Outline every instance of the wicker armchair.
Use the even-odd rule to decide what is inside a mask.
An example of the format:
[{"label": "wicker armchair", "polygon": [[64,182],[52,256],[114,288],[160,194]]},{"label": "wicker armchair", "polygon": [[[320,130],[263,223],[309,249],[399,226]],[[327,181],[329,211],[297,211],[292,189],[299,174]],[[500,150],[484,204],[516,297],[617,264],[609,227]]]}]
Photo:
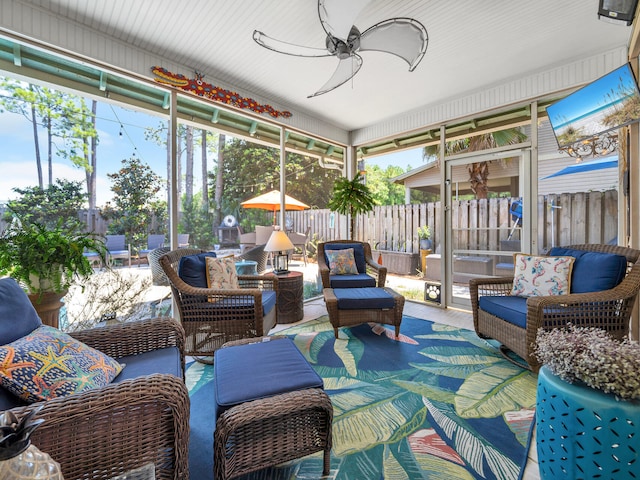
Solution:
[{"label": "wicker armchair", "polygon": [[[628,337],[630,316],[640,288],[640,251],[626,247],[597,244],[584,244],[565,247],[572,249],[615,254],[625,256],[627,260],[628,268],[625,278],[614,288],[602,291],[564,295],[529,297],[526,301],[526,327],[523,328],[479,308],[479,299],[483,296],[510,296],[514,277],[486,278],[471,279],[469,284],[475,332],[481,337],[495,339],[502,344],[501,351],[510,350],[526,361],[528,365],[521,365],[537,372],[540,365],[532,354],[535,348],[536,335],[539,328],[550,329],[565,326],[569,323],[579,326],[603,328],[616,338],[622,339]],[[514,361],[508,354],[506,358]]]},{"label": "wicker armchair", "polygon": [[363,246],[366,266],[365,271],[359,271],[360,275],[365,273],[376,279],[376,287],[384,287],[386,282],[387,268],[379,264],[373,259],[370,244],[365,242],[361,242],[348,240],[335,240],[318,244],[317,251],[317,256],[318,270],[322,280],[323,288],[332,288],[330,274],[330,270],[326,260],[325,251],[328,246],[338,244],[359,244]]},{"label": "wicker armchair", "polygon": [[196,356],[213,356],[215,350],[228,341],[266,335],[276,322],[277,307],[272,308],[266,317],[263,312],[263,291],[277,292],[278,278],[274,275],[239,275],[238,280],[241,288],[220,290],[194,287],[188,284],[179,277],[178,270],[180,259],[184,256],[205,251],[194,249],[179,249],[171,251],[160,257],[160,264],[170,282],[173,297],[177,305],[179,317],[186,333],[186,341],[185,354]]},{"label": "wicker armchair", "polygon": [[[110,384],[106,387],[12,409],[19,417],[34,407],[43,405],[37,417],[46,420],[31,436],[33,444],[59,462],[66,480],[86,479],[103,480],[112,478],[148,464],[155,464],[155,479],[176,480],[188,478],[189,400],[184,380],[173,375],[156,373]],[[176,347],[181,351],[182,373],[184,377],[184,331],[178,322],[169,318],[158,318],[143,321],[127,323],[71,333],[73,337],[115,358],[140,354],[168,347]]]},{"label": "wicker armchair", "polygon": [[252,260],[257,262],[256,272],[259,274],[263,273],[267,268],[267,261],[269,253],[264,250],[265,245],[258,245],[241,254],[236,257],[237,259],[248,260]]}]

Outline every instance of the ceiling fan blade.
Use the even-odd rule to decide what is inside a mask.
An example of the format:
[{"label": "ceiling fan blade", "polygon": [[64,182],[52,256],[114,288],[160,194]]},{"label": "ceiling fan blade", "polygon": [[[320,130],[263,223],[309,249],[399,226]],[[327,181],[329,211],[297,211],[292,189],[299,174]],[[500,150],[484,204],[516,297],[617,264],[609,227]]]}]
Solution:
[{"label": "ceiling fan blade", "polygon": [[313,94],[308,96],[307,98],[314,97],[328,92],[342,85],[352,78],[361,68],[363,61],[359,55],[354,54],[350,57],[345,59],[339,60],[339,64],[330,79],[317,91]]},{"label": "ceiling fan blade", "polygon": [[372,0],[318,0],[318,10],[320,21],[326,33],[331,36],[346,42],[350,31],[357,17],[362,10]]},{"label": "ceiling fan blade", "polygon": [[280,53],[297,56],[306,57],[319,57],[332,56],[324,47],[323,49],[303,46],[289,43],[277,40],[255,29],[252,36],[256,43],[266,48]]},{"label": "ceiling fan blade", "polygon": [[408,18],[393,18],[379,23],[371,27],[362,33],[360,39],[360,47],[359,51],[379,51],[393,54],[405,60],[409,65],[409,71],[413,71],[421,61],[426,52],[428,44],[428,35],[426,29],[421,23],[414,19]]}]

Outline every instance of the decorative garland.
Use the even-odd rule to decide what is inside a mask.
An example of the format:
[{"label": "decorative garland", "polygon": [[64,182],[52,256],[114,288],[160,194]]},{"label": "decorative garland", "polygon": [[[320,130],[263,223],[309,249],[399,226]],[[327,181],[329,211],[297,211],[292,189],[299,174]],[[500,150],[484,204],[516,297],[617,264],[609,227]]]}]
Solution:
[{"label": "decorative garland", "polygon": [[203,81],[204,75],[195,71],[195,78],[188,78],[181,74],[177,74],[170,72],[162,67],[154,66],[151,71],[158,77],[154,81],[164,84],[179,88],[185,91],[216,101],[244,109],[250,109],[260,114],[267,113],[273,117],[280,117],[288,118],[292,116],[292,113],[288,111],[278,111],[268,104],[262,105],[252,98],[244,97],[235,92],[218,87]]}]

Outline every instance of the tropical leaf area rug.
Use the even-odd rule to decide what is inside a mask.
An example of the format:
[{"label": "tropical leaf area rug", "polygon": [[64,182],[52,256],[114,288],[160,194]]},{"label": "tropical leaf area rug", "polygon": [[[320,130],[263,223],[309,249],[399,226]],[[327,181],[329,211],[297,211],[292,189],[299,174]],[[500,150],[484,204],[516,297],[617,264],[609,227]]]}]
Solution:
[{"label": "tropical leaf area rug", "polygon": [[[278,332],[292,338],[322,378],[334,408],[333,441],[330,476],[325,478],[345,480],[456,479],[518,479],[526,462],[535,405],[536,376],[503,359],[496,347],[478,337],[471,331],[404,316],[399,339],[395,339],[393,330],[373,323],[340,330],[340,338],[336,340],[327,316]],[[191,362],[186,373],[191,402],[190,472],[192,480],[212,479],[212,436],[214,421],[211,417],[213,389],[212,366]],[[243,477],[247,480],[319,479],[322,471],[322,457],[320,453]]]}]

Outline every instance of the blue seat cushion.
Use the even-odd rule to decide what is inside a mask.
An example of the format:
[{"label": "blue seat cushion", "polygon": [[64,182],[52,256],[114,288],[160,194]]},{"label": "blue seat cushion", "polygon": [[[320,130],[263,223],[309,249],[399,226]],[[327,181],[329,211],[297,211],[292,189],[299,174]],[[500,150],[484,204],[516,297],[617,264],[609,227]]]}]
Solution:
[{"label": "blue seat cushion", "polygon": [[571,284],[570,289],[571,293],[582,293],[602,291],[613,288],[619,284],[625,276],[627,268],[627,262],[626,257],[619,255],[607,253],[585,251],[560,247],[555,247],[550,250],[549,254],[555,256],[569,255],[576,259],[573,266],[571,278]]},{"label": "blue seat cushion", "polygon": [[337,300],[338,309],[348,310],[353,309],[390,309],[395,307],[395,301],[393,296],[381,288],[374,287],[372,288],[344,288],[334,289],[334,294]]},{"label": "blue seat cushion", "polygon": [[10,278],[0,278],[0,345],[5,345],[15,341],[25,336],[42,325],[41,320],[34,308],[28,296],[14,279]]},{"label": "blue seat cushion", "polygon": [[364,251],[364,246],[359,243],[346,243],[334,244],[328,243],[324,245],[325,257],[325,261],[328,266],[329,264],[329,260],[327,257],[326,252],[329,250],[341,250],[351,248],[353,248],[354,252],[354,257],[359,274],[360,273],[366,273],[366,263]]},{"label": "blue seat cushion", "polygon": [[180,259],[178,267],[178,275],[183,281],[193,287],[202,288],[208,288],[206,269],[206,257],[216,257],[215,252],[205,252],[197,254],[184,256]]},{"label": "blue seat cushion", "polygon": [[527,310],[526,297],[512,296],[483,296],[479,298],[479,308],[484,311],[495,316],[524,329],[526,326]]},{"label": "blue seat cushion", "polygon": [[370,287],[376,287],[376,279],[365,273],[361,273],[356,275],[330,275],[330,284],[331,288],[347,288]]},{"label": "blue seat cushion", "polygon": [[[254,298],[247,296],[239,302],[237,297],[228,297],[222,298],[213,303],[207,301],[205,297],[185,296],[183,301],[190,304],[189,309],[201,309],[210,312],[214,315],[222,310],[227,310],[231,309],[240,316],[245,316],[252,313],[254,309]],[[263,316],[268,315],[275,306],[277,297],[276,292],[271,290],[262,291],[262,302]],[[190,320],[182,320],[187,322]]]},{"label": "blue seat cushion", "polygon": [[124,369],[120,373],[111,383],[118,383],[127,380],[156,373],[173,375],[182,379],[182,367],[181,363],[180,352],[177,347],[168,347],[134,355],[126,356],[117,358],[118,362],[125,365]]},{"label": "blue seat cushion", "polygon": [[323,382],[295,345],[291,339],[288,338],[218,349],[214,355],[214,414],[216,419],[226,410],[239,404],[288,392],[311,388],[323,388]]}]

